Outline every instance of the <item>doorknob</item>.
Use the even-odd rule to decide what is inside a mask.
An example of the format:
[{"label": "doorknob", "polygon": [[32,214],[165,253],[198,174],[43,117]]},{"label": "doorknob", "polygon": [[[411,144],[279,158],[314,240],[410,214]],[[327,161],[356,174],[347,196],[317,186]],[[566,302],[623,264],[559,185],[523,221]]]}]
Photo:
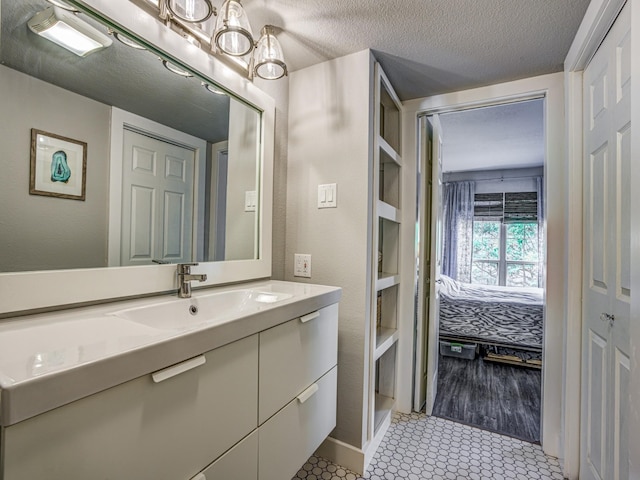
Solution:
[{"label": "doorknob", "polygon": [[600,320],[604,322],[608,322],[610,326],[613,326],[614,320],[615,322],[615,318],[614,314],[602,313],[600,316]]}]

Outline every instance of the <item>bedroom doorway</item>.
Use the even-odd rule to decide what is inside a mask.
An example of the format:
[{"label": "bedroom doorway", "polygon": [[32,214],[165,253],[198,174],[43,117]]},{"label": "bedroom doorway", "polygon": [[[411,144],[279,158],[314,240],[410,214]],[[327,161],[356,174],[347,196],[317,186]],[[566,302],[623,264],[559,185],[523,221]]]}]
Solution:
[{"label": "bedroom doorway", "polygon": [[421,119],[421,229],[420,290],[418,301],[422,319],[416,326],[414,410],[425,409],[427,413],[534,442],[540,442],[543,327],[545,270],[544,191],[545,140],[544,135],[544,95],[538,95],[503,103],[461,108],[424,115]]}]

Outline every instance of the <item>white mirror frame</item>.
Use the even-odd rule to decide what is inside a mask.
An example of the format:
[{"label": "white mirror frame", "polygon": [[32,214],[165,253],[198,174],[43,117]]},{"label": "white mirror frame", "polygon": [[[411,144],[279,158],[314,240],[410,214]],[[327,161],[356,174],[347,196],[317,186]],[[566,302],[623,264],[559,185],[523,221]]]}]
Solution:
[{"label": "white mirror frame", "polygon": [[[207,281],[196,286],[209,286],[271,277],[273,173],[275,102],[272,98],[220,61],[192,45],[178,34],[152,17],[128,0],[70,0],[74,3],[91,11],[143,39],[168,55],[227,89],[232,94],[252,105],[262,112],[262,127],[260,149],[261,154],[259,196],[259,221],[261,225],[257,260],[205,262],[194,268],[194,272],[207,274]],[[177,289],[176,265],[151,265],[142,267],[119,267],[0,273],[0,317],[6,317],[18,312],[25,312],[69,305],[106,301],[113,299],[168,292]]]}]

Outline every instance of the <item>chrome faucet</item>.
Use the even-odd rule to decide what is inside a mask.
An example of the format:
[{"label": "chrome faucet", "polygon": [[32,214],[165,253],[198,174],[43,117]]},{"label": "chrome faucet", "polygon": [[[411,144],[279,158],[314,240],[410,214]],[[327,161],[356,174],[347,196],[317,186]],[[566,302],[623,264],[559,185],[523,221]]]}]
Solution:
[{"label": "chrome faucet", "polygon": [[178,284],[178,296],[181,298],[191,298],[191,281],[198,281],[202,282],[207,280],[207,274],[191,274],[190,267],[199,265],[197,263],[177,264]]}]

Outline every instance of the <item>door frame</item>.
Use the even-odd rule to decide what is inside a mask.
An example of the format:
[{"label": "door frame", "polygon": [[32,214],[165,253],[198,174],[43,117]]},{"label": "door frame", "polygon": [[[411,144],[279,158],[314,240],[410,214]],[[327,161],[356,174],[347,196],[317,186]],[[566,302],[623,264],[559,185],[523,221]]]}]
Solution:
[{"label": "door frame", "polygon": [[[568,191],[566,197],[567,219],[569,226],[567,239],[568,245],[582,245],[583,141],[583,72],[607,34],[627,0],[592,0],[589,6],[565,60],[564,67],[565,80],[567,148],[566,159]],[[582,248],[572,248],[567,250],[567,306],[564,331],[577,333],[565,337],[566,352],[564,373],[563,412],[564,476],[570,479],[578,479],[580,466],[580,414],[581,366],[582,298]],[[638,92],[640,62],[634,60],[634,51],[638,52],[638,38],[632,34],[632,92]],[[640,279],[639,275],[633,276],[640,266],[640,255],[634,255],[632,250],[632,288],[636,288]],[[636,427],[629,426],[630,436],[637,435],[635,439],[630,437],[630,445],[637,445],[640,440],[640,421],[635,415]],[[632,24],[640,25],[637,0],[628,0],[632,7]],[[632,124],[638,125],[638,98],[632,94]],[[631,318],[638,318],[640,303],[632,298]],[[639,460],[631,456],[630,478],[637,478],[640,474],[640,464],[635,463],[637,477],[633,477],[633,464]],[[640,223],[632,218],[632,237],[637,239]],[[636,141],[632,138],[632,158],[640,152],[639,143],[635,134]],[[640,176],[632,174],[631,189],[640,188]],[[634,335],[632,326],[631,344],[639,345],[638,329]],[[638,364],[637,351],[635,361],[631,358],[632,370],[631,377],[633,382],[634,375],[633,364]],[[640,393],[640,382],[635,382],[636,399]],[[629,421],[634,421],[632,414]],[[633,383],[630,392],[634,391]]]},{"label": "door frame", "polygon": [[[446,109],[467,108],[506,103],[536,97],[545,97],[545,188],[547,200],[546,261],[547,268],[545,317],[544,362],[548,367],[543,371],[542,404],[543,414],[541,438],[542,447],[546,453],[557,457],[561,456],[562,416],[560,407],[562,396],[562,367],[564,356],[563,318],[565,314],[564,289],[566,274],[564,269],[566,229],[564,201],[565,183],[564,136],[564,94],[563,73],[556,73],[458,92],[408,101],[404,103],[404,125],[415,125],[405,130],[403,141],[403,174],[408,175],[416,171],[418,139],[418,116],[429,112],[438,113]],[[413,368],[413,304],[413,288],[407,288],[401,292],[399,316],[404,323],[400,328],[397,409],[404,412],[411,412]],[[402,271],[414,276],[415,250],[412,232],[408,232],[402,238],[409,239],[403,246]],[[414,228],[416,221],[413,208],[404,208],[403,213],[403,226]],[[416,189],[404,188],[402,205],[415,205]],[[404,186],[410,186],[412,181],[405,181]],[[408,280],[404,284],[413,286],[412,282]]]},{"label": "door frame", "polygon": [[113,107],[111,112],[109,203],[108,254],[108,266],[120,266],[122,190],[124,129],[128,129],[142,134],[146,134],[161,141],[167,141],[193,150],[195,154],[194,175],[193,235],[192,255],[196,258],[201,258],[204,250],[204,235],[198,236],[197,228],[201,222],[197,220],[205,215],[205,199],[203,195],[206,177],[205,173],[206,165],[207,145],[206,141],[129,112]]}]

